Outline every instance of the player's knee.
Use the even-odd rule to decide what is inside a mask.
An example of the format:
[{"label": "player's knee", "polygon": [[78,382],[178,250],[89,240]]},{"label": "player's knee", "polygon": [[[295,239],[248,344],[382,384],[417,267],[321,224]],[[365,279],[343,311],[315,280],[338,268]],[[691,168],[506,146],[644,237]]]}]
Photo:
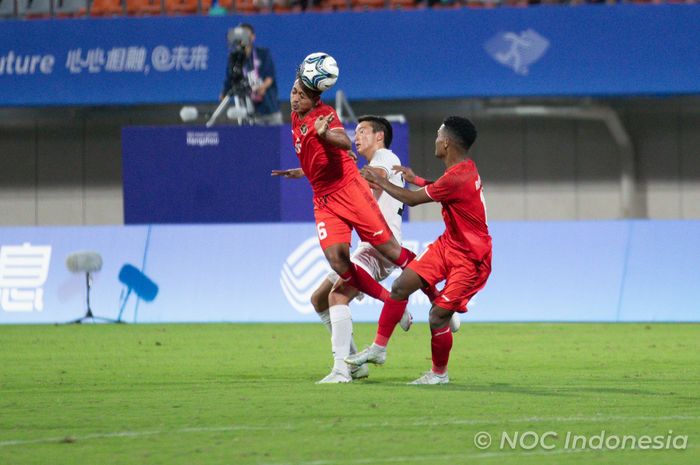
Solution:
[{"label": "player's knee", "polygon": [[429,323],[431,329],[437,329],[442,328],[448,325],[451,317],[451,312],[434,307],[429,311]]},{"label": "player's knee", "polygon": [[411,293],[411,291],[399,278],[393,282],[391,292],[391,298],[394,300],[407,300]]},{"label": "player's knee", "polygon": [[316,312],[322,312],[328,308],[328,296],[323,293],[319,288],[312,294],[310,301]]},{"label": "player's knee", "polygon": [[329,307],[331,306],[344,305],[348,305],[350,300],[347,296],[340,292],[333,291],[329,294],[328,299]]},{"label": "player's knee", "polygon": [[327,257],[329,263],[331,267],[336,273],[341,274],[345,273],[349,268],[350,264],[350,260],[348,256],[341,254],[332,254]]}]

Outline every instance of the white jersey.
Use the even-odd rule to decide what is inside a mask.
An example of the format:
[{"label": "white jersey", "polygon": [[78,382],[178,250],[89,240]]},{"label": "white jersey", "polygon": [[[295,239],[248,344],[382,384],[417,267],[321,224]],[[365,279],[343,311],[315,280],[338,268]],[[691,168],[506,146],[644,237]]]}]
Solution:
[{"label": "white jersey", "polygon": [[[392,197],[387,192],[382,192],[377,201],[382,213],[397,241],[401,244],[401,233],[403,204],[402,202]],[[371,167],[383,169],[386,173],[389,181],[393,184],[400,187],[404,188],[404,180],[401,173],[394,171],[393,166],[401,165],[401,162],[397,155],[388,149],[383,148],[376,151],[369,165]]]},{"label": "white jersey", "polygon": [[[396,266],[367,242],[359,242],[351,257],[352,262],[360,266],[378,281],[382,281],[392,273]],[[397,241],[401,244],[401,232],[403,204],[383,191],[377,201],[383,215]],[[402,164],[399,159],[392,151],[386,149],[379,149],[374,155],[368,166],[385,170],[390,182],[400,187],[404,187],[403,174],[394,172],[393,166]],[[334,285],[338,281],[338,276],[332,269],[329,273],[328,278]],[[358,300],[363,299],[363,294],[359,293]]]}]

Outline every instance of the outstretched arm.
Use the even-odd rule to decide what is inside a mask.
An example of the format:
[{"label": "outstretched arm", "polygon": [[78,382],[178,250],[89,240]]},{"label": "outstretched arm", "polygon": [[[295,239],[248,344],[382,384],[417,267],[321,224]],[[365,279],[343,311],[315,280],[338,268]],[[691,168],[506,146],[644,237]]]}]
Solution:
[{"label": "outstretched arm", "polygon": [[281,176],[285,178],[296,179],[306,176],[301,168],[292,168],[294,169],[280,170],[271,170],[271,176]]},{"label": "outstretched arm", "polygon": [[396,172],[402,173],[403,178],[408,182],[413,184],[419,187],[423,187],[429,184],[433,184],[433,181],[426,180],[416,175],[415,174],[410,167],[406,167],[397,165],[394,165],[393,168]]},{"label": "outstretched arm", "polygon": [[393,197],[405,204],[411,206],[413,206],[434,201],[426,194],[425,189],[422,189],[415,191],[397,186],[393,184],[386,178],[378,176],[374,171],[365,166],[361,171],[362,176],[372,185],[377,186]]}]

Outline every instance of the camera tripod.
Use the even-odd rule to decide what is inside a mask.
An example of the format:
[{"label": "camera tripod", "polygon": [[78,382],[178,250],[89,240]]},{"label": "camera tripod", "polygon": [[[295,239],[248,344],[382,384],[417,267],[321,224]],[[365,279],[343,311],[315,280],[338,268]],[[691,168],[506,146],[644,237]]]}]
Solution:
[{"label": "camera tripod", "polygon": [[228,112],[230,117],[235,118],[239,125],[253,123],[253,118],[254,108],[252,102],[245,89],[243,88],[237,90],[232,88],[223,98],[214,112],[207,122],[205,127],[211,127],[223,111],[228,107],[233,99],[233,104]]}]

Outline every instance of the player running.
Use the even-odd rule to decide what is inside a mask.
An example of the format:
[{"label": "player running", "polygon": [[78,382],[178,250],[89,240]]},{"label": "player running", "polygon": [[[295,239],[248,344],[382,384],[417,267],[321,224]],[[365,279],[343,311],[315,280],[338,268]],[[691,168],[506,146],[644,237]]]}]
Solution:
[{"label": "player running", "polygon": [[345,361],[357,367],[366,363],[384,364],[386,357],[386,346],[407,305],[409,296],[423,286],[446,280],[445,286],[431,308],[429,318],[431,333],[432,369],[410,384],[445,384],[449,382],[447,366],[453,340],[449,325],[454,312],[465,313],[468,301],[484,286],[491,271],[492,242],[488,230],[481,180],[475,164],[468,156],[468,151],[476,139],[476,129],[468,119],[450,115],[438,129],[435,145],[435,156],[445,162],[446,172],[434,183],[426,181],[414,174],[410,168],[397,167],[407,181],[424,188],[414,191],[396,186],[365,168],[361,174],[371,183],[377,185],[393,197],[411,206],[435,201],[442,203],[442,214],[446,229],[444,233],[404,269],[400,276],[393,284],[390,298],[386,299],[379,320],[377,334],[371,346],[357,354],[348,356]]},{"label": "player running", "polygon": [[[368,185],[362,178],[353,158],[348,153],[352,145],[334,109],[320,101],[321,93],[308,88],[297,77],[290,93],[293,144],[301,165],[301,170],[310,182],[314,196],[313,200],[317,234],[326,259],[342,281],[375,298],[384,301],[390,294],[368,272],[350,261],[351,232],[354,227],[361,240],[369,243],[394,264],[404,268],[416,255],[399,244],[383,216]],[[272,170],[272,176],[296,177],[298,170]]]}]

